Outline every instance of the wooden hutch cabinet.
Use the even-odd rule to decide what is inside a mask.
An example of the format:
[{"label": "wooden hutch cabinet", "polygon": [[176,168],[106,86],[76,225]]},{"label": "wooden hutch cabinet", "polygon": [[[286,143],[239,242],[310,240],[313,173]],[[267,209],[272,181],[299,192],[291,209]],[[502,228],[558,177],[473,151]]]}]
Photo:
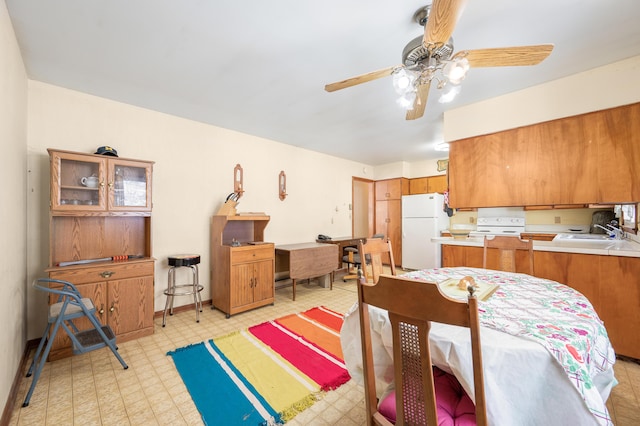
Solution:
[{"label": "wooden hutch cabinet", "polygon": [[[50,219],[49,266],[46,271],[50,278],[68,281],[74,284],[83,295],[92,299],[96,307],[98,319],[111,327],[119,342],[153,334],[154,296],[154,259],[151,252],[151,190],[153,162],[143,161],[49,149],[50,163]],[[71,342],[66,333],[58,333],[48,359],[54,360],[72,355]],[[90,328],[87,320],[76,320],[79,330]],[[111,260],[119,257],[127,260]],[[56,302],[52,296],[50,303]]]},{"label": "wooden hutch cabinet", "polygon": [[237,215],[231,216],[217,215],[211,218],[211,291],[213,307],[225,313],[227,318],[234,314],[269,304],[273,304],[275,299],[274,287],[275,269],[275,244],[264,242],[264,230],[270,220],[270,216],[256,215],[251,216]]}]

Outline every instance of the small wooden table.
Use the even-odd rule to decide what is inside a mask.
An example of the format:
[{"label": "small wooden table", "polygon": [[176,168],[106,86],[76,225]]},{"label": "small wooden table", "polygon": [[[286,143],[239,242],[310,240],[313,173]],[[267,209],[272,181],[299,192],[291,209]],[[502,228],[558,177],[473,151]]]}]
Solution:
[{"label": "small wooden table", "polygon": [[364,237],[348,237],[337,237],[330,240],[317,240],[315,242],[329,245],[330,244],[338,246],[339,249],[337,254],[338,264],[338,269],[342,268],[342,261],[344,253],[344,248],[349,247],[353,247],[358,248],[359,241],[362,240],[364,244],[368,238]]},{"label": "small wooden table", "polygon": [[297,244],[279,245],[275,246],[276,259],[283,262],[283,265],[279,265],[277,269],[288,269],[293,288],[293,299],[295,302],[296,288],[296,280],[301,279],[307,279],[328,274],[332,274],[331,279],[333,282],[333,273],[340,265],[336,263],[337,257],[337,246],[333,245],[310,242]]}]

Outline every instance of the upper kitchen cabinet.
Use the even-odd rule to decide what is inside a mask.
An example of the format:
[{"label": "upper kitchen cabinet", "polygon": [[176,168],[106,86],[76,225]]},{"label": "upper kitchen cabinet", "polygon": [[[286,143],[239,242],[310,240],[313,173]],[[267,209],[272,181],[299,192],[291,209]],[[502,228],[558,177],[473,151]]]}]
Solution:
[{"label": "upper kitchen cabinet", "polygon": [[405,178],[396,178],[392,179],[380,180],[375,182],[375,197],[376,201],[392,199],[401,199],[402,195],[406,195],[409,194],[409,180]]},{"label": "upper kitchen cabinet", "polygon": [[589,120],[595,123],[589,128],[599,145],[598,166],[598,200],[603,203],[617,203],[636,202],[640,201],[640,103],[634,104],[594,113],[588,115]]},{"label": "upper kitchen cabinet", "polygon": [[51,208],[53,214],[72,214],[81,212],[100,213],[144,214],[151,211],[151,188],[152,162],[124,159],[100,155],[86,154],[55,150],[49,150],[51,165]]},{"label": "upper kitchen cabinet", "polygon": [[434,176],[430,176],[415,178],[409,180],[409,194],[412,195],[416,194],[439,193],[443,193],[448,189],[447,176],[445,175],[438,175]]},{"label": "upper kitchen cabinet", "polygon": [[640,103],[613,109],[560,119],[505,131],[456,141],[450,144],[449,172],[450,206],[457,208],[492,207],[504,206],[577,205],[594,203],[631,202],[640,200],[640,172],[637,166],[640,162],[640,124],[634,117],[640,116]]}]

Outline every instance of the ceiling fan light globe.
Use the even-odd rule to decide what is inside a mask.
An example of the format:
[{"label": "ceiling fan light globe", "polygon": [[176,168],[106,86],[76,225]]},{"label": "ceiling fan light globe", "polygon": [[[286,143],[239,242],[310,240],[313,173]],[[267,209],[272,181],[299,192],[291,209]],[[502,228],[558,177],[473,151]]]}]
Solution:
[{"label": "ceiling fan light globe", "polygon": [[410,91],[405,93],[397,99],[397,103],[404,109],[407,110],[411,110],[413,109],[416,97],[416,92],[414,91]]},{"label": "ceiling fan light globe", "polygon": [[462,80],[466,77],[466,74],[469,69],[469,61],[465,58],[461,58],[450,62],[445,65],[443,72],[451,84],[460,84]]},{"label": "ceiling fan light globe", "polygon": [[393,85],[395,90],[399,95],[403,95],[408,92],[413,91],[416,79],[415,74],[406,70],[403,68],[393,73]]},{"label": "ceiling fan light globe", "polygon": [[449,85],[441,94],[438,100],[440,104],[441,103],[448,103],[452,101],[459,94],[461,90],[461,86]]}]

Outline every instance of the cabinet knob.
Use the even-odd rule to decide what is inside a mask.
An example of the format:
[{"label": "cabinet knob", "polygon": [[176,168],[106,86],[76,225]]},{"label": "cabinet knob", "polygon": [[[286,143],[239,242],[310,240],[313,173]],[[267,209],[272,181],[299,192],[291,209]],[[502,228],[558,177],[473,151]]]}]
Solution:
[{"label": "cabinet knob", "polygon": [[99,274],[104,278],[108,278],[112,276],[115,273],[111,271],[103,271],[103,272]]},{"label": "cabinet knob", "polygon": [[104,310],[104,304],[102,304],[100,310],[98,311],[100,315],[103,315],[105,311]]},{"label": "cabinet knob", "polygon": [[114,303],[113,301],[109,310],[112,314],[115,310]]}]

